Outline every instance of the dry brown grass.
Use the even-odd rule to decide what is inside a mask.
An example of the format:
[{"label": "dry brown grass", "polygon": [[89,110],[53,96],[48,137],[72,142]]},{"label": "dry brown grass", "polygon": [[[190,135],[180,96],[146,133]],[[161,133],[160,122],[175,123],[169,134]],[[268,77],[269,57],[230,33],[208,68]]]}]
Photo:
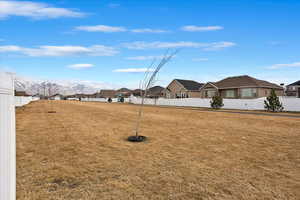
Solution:
[{"label": "dry brown grass", "polygon": [[99,200],[114,199],[232,199],[300,199],[300,119],[293,118],[247,115],[190,110],[182,110],[171,108],[146,107],[141,132],[150,138],[146,143],[130,143],[126,141],[127,136],[132,135],[137,114],[137,106],[116,104],[98,103],[89,103],[58,101],[53,105],[57,113],[47,113],[50,107],[47,102],[39,101],[31,104],[17,111],[17,198],[21,200],[52,199],[64,200],[69,199],[95,199]]}]

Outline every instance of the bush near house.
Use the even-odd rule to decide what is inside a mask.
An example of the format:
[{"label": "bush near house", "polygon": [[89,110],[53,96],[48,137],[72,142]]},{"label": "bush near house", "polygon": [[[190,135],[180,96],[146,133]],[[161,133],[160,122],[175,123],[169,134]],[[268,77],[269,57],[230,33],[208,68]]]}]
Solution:
[{"label": "bush near house", "polygon": [[124,103],[124,97],[120,97],[119,100],[119,102]]},{"label": "bush near house", "polygon": [[264,101],[265,106],[263,107],[269,111],[275,112],[279,112],[283,110],[285,108],[282,105],[282,104],[279,99],[279,98],[276,94],[274,89],[272,89],[270,95],[266,98],[268,99]]},{"label": "bush near house", "polygon": [[217,95],[218,96],[213,96],[211,101],[210,102],[212,108],[215,109],[219,109],[224,106],[223,102],[223,98],[221,96]]}]

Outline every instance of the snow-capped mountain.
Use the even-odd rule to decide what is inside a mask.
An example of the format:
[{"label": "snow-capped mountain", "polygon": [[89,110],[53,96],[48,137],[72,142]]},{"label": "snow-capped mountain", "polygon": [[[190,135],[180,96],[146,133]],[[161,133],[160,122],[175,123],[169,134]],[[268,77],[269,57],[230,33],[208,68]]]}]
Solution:
[{"label": "snow-capped mountain", "polygon": [[76,80],[72,81],[63,81],[57,80],[53,81],[33,80],[27,78],[21,77],[16,76],[15,81],[15,89],[18,91],[27,91],[25,92],[32,95],[35,94],[40,94],[53,95],[57,93],[64,95],[79,94],[92,94],[96,92],[98,92],[102,89],[114,89],[119,88],[119,86],[107,83],[103,83],[101,82]]}]

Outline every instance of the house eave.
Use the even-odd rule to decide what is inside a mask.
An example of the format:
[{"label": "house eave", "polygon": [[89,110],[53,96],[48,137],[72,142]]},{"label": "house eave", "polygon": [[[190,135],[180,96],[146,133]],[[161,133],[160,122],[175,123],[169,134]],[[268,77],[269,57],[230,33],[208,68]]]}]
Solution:
[{"label": "house eave", "polygon": [[261,88],[276,89],[282,89],[283,91],[283,88],[278,87],[274,87],[260,86],[241,86],[237,87],[223,87],[217,88],[221,90],[224,89],[232,89],[247,88]]}]

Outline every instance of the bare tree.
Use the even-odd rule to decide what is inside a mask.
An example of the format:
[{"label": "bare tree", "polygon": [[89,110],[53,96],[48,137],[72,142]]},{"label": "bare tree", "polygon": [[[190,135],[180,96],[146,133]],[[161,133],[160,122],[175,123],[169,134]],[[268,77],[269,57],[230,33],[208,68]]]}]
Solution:
[{"label": "bare tree", "polygon": [[14,83],[15,89],[16,91],[17,88],[23,90],[21,91],[25,91],[26,87],[25,84],[20,81],[16,79],[14,79]]},{"label": "bare tree", "polygon": [[145,73],[144,78],[140,83],[140,88],[142,92],[144,89],[144,92],[142,96],[140,107],[138,112],[138,116],[135,129],[135,135],[128,138],[129,141],[138,142],[144,141],[146,137],[144,136],[140,136],[139,133],[140,126],[143,112],[144,102],[145,104],[145,99],[147,96],[149,89],[149,88],[153,86],[156,80],[158,73],[164,65],[170,61],[178,52],[180,50],[175,50],[174,52],[170,53],[167,51],[163,58],[161,60],[153,71],[152,67],[154,66],[155,62],[155,60],[153,60],[153,61],[149,67],[147,69]]},{"label": "bare tree", "polygon": [[[41,83],[40,84],[38,89],[39,91],[38,93],[43,96],[43,99],[46,99],[51,100],[51,96],[52,97],[56,94],[58,94],[59,90],[59,86],[57,84],[49,82],[50,81],[45,81]],[[55,113],[53,103],[54,102],[50,101],[50,110],[47,112],[51,113]]]}]

